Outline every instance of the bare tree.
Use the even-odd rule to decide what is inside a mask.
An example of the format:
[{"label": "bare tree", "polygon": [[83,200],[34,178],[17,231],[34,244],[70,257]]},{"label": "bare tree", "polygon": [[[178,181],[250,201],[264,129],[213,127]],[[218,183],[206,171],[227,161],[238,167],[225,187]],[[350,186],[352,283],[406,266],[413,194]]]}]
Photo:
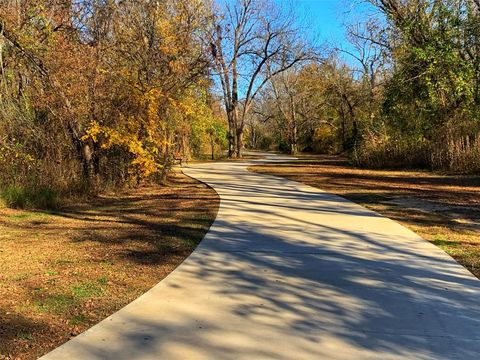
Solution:
[{"label": "bare tree", "polygon": [[[347,37],[351,46],[348,50],[343,48],[337,49],[354,59],[358,66],[353,65],[355,70],[355,75],[361,82],[364,94],[367,100],[364,105],[365,109],[363,123],[373,125],[380,115],[380,107],[385,81],[390,75],[388,69],[392,60],[391,55],[391,49],[388,43],[387,36],[383,27],[379,25],[378,19],[370,19],[362,23],[358,22],[347,26]],[[375,126],[366,126],[367,131],[375,130]]]},{"label": "bare tree", "polygon": [[[293,15],[284,11],[271,2],[260,0],[237,0],[224,4],[224,10],[221,16],[217,17],[211,46],[216,72],[219,77],[224,97],[224,102],[229,124],[229,157],[237,156],[241,158],[244,144],[243,138],[247,115],[251,108],[253,101],[270,79],[300,63],[312,58],[314,54],[305,43],[298,29],[294,26]],[[240,99],[243,106],[240,106]]]},{"label": "bare tree", "polygon": [[283,72],[270,80],[270,91],[273,96],[276,107],[279,113],[278,115],[283,121],[281,122],[284,128],[288,142],[290,154],[296,154],[298,151],[298,142],[299,128],[310,119],[301,110],[302,105],[304,105],[306,98],[310,93],[309,89],[301,86],[301,82],[302,78],[299,73],[299,69],[292,69]]}]

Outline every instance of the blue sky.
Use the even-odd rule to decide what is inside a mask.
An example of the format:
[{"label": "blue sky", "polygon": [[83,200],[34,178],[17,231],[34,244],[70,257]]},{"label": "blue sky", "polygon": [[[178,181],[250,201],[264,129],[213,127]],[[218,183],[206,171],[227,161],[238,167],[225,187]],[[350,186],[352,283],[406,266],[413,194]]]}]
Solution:
[{"label": "blue sky", "polygon": [[345,12],[345,2],[342,0],[293,0],[293,5],[299,22],[303,23],[310,28],[311,26],[312,36],[318,35],[320,40],[339,42],[344,42],[345,34],[343,23],[347,15]]},{"label": "blue sky", "polygon": [[366,14],[371,12],[372,7],[358,0],[278,0],[276,1],[283,2],[293,5],[299,24],[308,29],[311,37],[321,43],[326,42],[334,46],[347,49],[351,47],[346,39],[345,24],[354,22],[359,19],[364,18]]}]

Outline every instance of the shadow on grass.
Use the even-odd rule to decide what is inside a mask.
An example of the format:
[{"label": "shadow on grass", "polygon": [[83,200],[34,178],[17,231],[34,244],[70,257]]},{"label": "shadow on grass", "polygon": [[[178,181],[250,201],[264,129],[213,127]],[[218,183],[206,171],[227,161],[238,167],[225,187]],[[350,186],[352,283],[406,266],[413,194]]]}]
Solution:
[{"label": "shadow on grass", "polygon": [[24,356],[28,356],[29,352],[29,345],[31,342],[36,340],[34,334],[47,334],[52,331],[50,325],[37,319],[33,319],[27,318],[17,313],[13,313],[4,309],[0,309],[0,359],[2,355],[9,359],[9,356],[13,355],[13,350],[14,348],[16,353],[23,353]]},{"label": "shadow on grass", "polygon": [[[224,172],[213,169],[199,174],[220,192],[222,199],[219,215],[204,241],[173,275],[154,292],[148,294],[108,324],[108,329],[115,329],[114,342],[101,344],[83,339],[82,352],[86,358],[101,358],[107,353],[109,358],[128,359],[159,354],[166,358],[178,358],[180,349],[211,358],[233,359],[238,358],[290,359],[295,357],[312,359],[331,358],[334,353],[340,358],[349,358],[344,351],[351,351],[352,355],[366,358],[475,359],[480,349],[480,308],[478,301],[480,282],[442,252],[400,227],[366,209],[354,205],[339,197],[311,190],[279,178],[265,177],[228,168]],[[345,216],[343,222],[327,221],[331,215]],[[179,292],[168,292],[168,299],[162,302],[164,292],[169,288]],[[139,309],[153,309],[147,318]],[[314,214],[327,216],[321,222]],[[169,311],[167,316],[163,313],[165,306]]]}]

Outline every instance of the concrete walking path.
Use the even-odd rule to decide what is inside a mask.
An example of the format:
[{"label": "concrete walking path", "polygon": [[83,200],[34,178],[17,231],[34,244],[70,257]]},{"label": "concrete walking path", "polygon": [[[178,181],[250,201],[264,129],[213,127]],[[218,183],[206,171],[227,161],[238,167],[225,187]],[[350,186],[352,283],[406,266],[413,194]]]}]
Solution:
[{"label": "concrete walking path", "polygon": [[305,185],[279,178],[248,172],[249,162],[222,163],[196,164],[183,170],[186,174],[205,182],[217,191],[222,199],[218,216],[202,243],[186,261],[150,291],[121,310],[47,355],[43,360],[124,359],[280,359],[480,359],[480,281],[442,251],[395,222],[344,199]]}]

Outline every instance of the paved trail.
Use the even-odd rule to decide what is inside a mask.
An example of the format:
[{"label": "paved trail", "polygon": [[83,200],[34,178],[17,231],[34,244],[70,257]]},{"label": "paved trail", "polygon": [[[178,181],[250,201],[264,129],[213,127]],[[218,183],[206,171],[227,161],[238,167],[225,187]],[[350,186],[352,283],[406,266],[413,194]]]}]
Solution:
[{"label": "paved trail", "polygon": [[176,359],[406,359],[480,359],[480,282],[443,252],[400,225],[353,203],[305,185],[278,178],[247,172],[247,163],[230,162],[198,165],[185,169],[185,173],[209,184],[220,194],[221,202],[218,217],[200,246],[180,267],[146,294],[115,314],[46,356],[43,360],[66,359]]}]

